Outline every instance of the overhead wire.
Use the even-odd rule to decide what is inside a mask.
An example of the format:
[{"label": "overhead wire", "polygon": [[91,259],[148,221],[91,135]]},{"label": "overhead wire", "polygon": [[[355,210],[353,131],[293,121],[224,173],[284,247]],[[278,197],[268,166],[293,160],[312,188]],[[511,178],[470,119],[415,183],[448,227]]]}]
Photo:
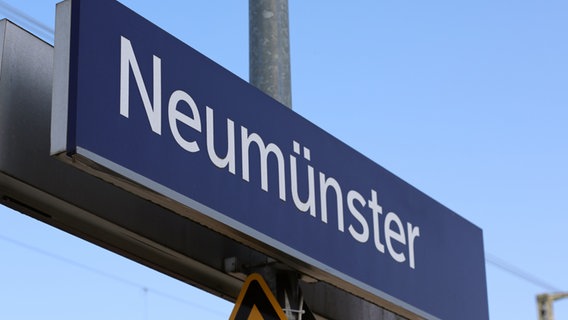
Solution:
[{"label": "overhead wire", "polygon": [[495,266],[506,272],[535,285],[549,291],[556,292],[562,291],[557,287],[537,277],[526,271],[502,259],[495,255],[485,252],[486,263],[487,263]]},{"label": "overhead wire", "polygon": [[8,237],[0,234],[0,240],[25,249],[65,263],[74,267],[79,268],[98,275],[128,286],[134,287],[142,291],[146,294],[150,293],[157,296],[182,304],[213,314],[221,316],[225,316],[225,314],[221,313],[217,310],[189,301],[167,293],[118,276],[86,265],[65,257],[53,253]]},{"label": "overhead wire", "polygon": [[45,40],[52,43],[54,36],[54,29],[35,18],[2,0],[0,0],[0,12],[4,12],[5,16],[9,19],[17,23],[27,24],[26,25],[39,31]]}]

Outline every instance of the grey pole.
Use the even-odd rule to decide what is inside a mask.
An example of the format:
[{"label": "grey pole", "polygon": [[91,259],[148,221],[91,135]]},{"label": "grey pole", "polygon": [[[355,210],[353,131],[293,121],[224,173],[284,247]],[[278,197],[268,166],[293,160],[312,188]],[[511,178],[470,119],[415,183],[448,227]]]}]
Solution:
[{"label": "grey pole", "polygon": [[286,106],[292,109],[291,94],[290,57],[289,34],[288,5],[288,0],[249,0],[249,59],[250,63],[249,70],[250,83]]},{"label": "grey pole", "polygon": [[[250,83],[287,107],[292,108],[291,97],[290,57],[289,36],[288,0],[249,0],[249,71]],[[299,277],[297,273],[283,270],[273,267],[267,267],[261,272],[269,285],[276,295],[279,302],[284,308],[287,318],[291,320],[302,319],[302,315],[295,313],[303,309],[300,302],[302,298],[298,294],[300,290],[298,286]],[[312,318],[311,314],[306,314],[305,319]]]}]

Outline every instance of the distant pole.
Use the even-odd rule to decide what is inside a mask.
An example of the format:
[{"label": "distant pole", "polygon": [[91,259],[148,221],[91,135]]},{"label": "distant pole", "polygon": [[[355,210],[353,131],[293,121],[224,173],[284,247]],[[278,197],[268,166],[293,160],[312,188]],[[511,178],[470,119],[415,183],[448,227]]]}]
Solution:
[{"label": "distant pole", "polygon": [[555,293],[553,294],[541,294],[537,296],[537,303],[539,316],[539,320],[554,320],[553,302],[560,299],[568,297],[568,293]]},{"label": "distant pole", "polygon": [[292,109],[291,88],[289,31],[288,6],[288,0],[249,0],[249,71],[250,83],[286,106]]}]

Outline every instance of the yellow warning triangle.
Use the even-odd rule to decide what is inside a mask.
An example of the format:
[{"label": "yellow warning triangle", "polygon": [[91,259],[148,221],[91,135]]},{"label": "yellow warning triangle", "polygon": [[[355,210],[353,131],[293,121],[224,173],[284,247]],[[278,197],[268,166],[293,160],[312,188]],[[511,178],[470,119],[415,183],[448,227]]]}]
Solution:
[{"label": "yellow warning triangle", "polygon": [[240,292],[229,320],[287,320],[287,318],[268,286],[260,274],[254,273],[247,277]]}]

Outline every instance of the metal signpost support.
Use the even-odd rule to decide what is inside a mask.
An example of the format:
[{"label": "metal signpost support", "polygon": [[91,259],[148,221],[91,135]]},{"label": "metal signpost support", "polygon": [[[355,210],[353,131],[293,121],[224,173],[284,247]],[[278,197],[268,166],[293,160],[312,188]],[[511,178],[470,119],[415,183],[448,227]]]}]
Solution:
[{"label": "metal signpost support", "polygon": [[[288,0],[249,0],[249,71],[250,83],[287,107],[292,108],[291,99],[291,82],[288,7]],[[298,285],[299,277],[297,273],[293,271],[280,270],[274,267],[262,268],[261,272],[283,308],[288,319],[302,319],[303,313],[303,299]],[[306,315],[303,319],[310,319]]]},{"label": "metal signpost support", "polygon": [[292,109],[291,94],[290,55],[289,36],[288,0],[249,0],[249,37],[250,83],[267,94],[286,106]]}]

